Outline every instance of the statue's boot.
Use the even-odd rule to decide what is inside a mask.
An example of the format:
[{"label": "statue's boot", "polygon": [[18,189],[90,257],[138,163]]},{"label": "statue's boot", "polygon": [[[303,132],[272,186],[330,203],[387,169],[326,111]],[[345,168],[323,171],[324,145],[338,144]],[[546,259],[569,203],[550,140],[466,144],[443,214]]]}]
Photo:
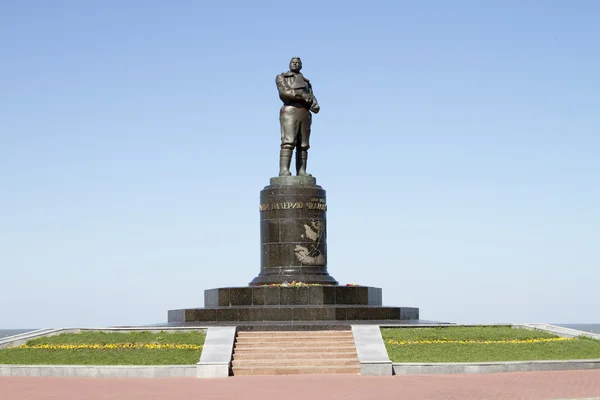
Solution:
[{"label": "statue's boot", "polygon": [[289,171],[292,155],[292,150],[288,149],[281,149],[280,152],[280,167],[279,176],[290,176],[291,174],[290,169]]},{"label": "statue's boot", "polygon": [[312,176],[312,175],[306,172],[308,153],[307,155],[307,151],[297,151],[296,156],[297,175],[300,176]]}]

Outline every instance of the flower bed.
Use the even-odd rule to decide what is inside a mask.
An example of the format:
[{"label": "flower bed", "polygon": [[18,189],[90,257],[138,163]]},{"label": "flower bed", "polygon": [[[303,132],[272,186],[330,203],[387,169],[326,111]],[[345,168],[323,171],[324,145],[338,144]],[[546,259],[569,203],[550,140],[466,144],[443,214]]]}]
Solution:
[{"label": "flower bed", "polygon": [[25,345],[0,350],[0,364],[83,365],[190,365],[195,364],[199,361],[203,347],[205,336],[202,332],[162,332],[158,334],[149,332],[115,333],[91,332],[44,337],[28,341]]},{"label": "flower bed", "polygon": [[600,359],[600,341],[586,338],[562,338],[544,331],[517,329],[505,326],[469,327],[449,327],[423,328],[382,329],[382,334],[390,359],[394,362],[478,362],[501,361],[554,360],[577,359]]}]

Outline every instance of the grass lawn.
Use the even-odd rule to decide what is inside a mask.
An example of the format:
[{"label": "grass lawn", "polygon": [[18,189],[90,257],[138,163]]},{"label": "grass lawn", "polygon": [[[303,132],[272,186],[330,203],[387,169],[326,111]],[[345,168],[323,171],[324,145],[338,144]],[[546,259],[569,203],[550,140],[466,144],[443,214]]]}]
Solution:
[{"label": "grass lawn", "polygon": [[600,341],[586,338],[578,338],[571,340],[560,340],[557,336],[541,331],[534,331],[497,326],[498,327],[454,327],[382,329],[382,334],[390,359],[394,362],[465,362],[546,360],[589,359],[600,358]]},{"label": "grass lawn", "polygon": [[[200,332],[167,332],[153,333],[145,332],[120,333],[86,332],[74,334],[65,334],[49,337],[44,337],[28,341],[25,348],[12,348],[0,350],[0,364],[89,365],[186,365],[195,364],[199,361],[201,353],[201,347],[204,343],[205,334]],[[95,349],[88,348],[92,346],[100,347]]]}]

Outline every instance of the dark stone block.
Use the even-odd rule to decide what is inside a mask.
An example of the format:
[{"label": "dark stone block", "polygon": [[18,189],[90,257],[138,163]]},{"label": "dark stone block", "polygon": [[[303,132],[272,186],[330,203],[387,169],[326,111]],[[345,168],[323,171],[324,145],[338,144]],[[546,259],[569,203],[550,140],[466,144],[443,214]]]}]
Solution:
[{"label": "dark stone block", "polygon": [[335,319],[338,320],[346,320],[347,318],[347,313],[348,309],[346,308],[341,308],[341,307],[335,309]]},{"label": "dark stone block", "polygon": [[218,306],[218,303],[219,289],[207,289],[209,290],[204,290],[204,307],[214,307]]},{"label": "dark stone block", "polygon": [[294,271],[301,271],[301,263],[296,256],[296,254],[293,247],[287,246],[284,244],[279,244],[273,245],[278,247],[279,260],[277,266],[283,266],[289,273],[283,280],[288,282],[296,281],[300,281],[304,282],[301,275],[293,275]]},{"label": "dark stone block", "polygon": [[208,290],[204,290],[204,306],[207,307],[213,307],[217,305],[214,301],[214,293],[217,291],[214,289],[210,289]]},{"label": "dark stone block", "polygon": [[382,294],[381,288],[371,287],[369,287],[368,296],[368,305],[382,305],[382,297],[381,292]]},{"label": "dark stone block", "polygon": [[185,311],[185,321],[196,321],[203,322],[216,321],[216,309],[190,309]]},{"label": "dark stone block", "polygon": [[255,305],[264,305],[265,303],[265,289],[268,289],[264,287],[255,287],[253,288],[252,289],[252,304]]},{"label": "dark stone block", "polygon": [[357,296],[356,287],[342,286],[335,286],[335,304],[357,305]]},{"label": "dark stone block", "polygon": [[280,295],[279,304],[282,305],[292,305],[294,304],[293,299],[295,292],[294,288],[285,287],[281,287],[279,290]]},{"label": "dark stone block", "polygon": [[310,221],[302,219],[297,218],[293,219],[279,219],[279,243],[289,243],[310,242],[305,236],[306,231],[304,225]]},{"label": "dark stone block", "polygon": [[322,287],[323,296],[323,300],[324,304],[335,304],[335,287],[333,286],[326,286]]},{"label": "dark stone block", "polygon": [[263,320],[268,321],[289,321],[293,320],[293,313],[292,308],[288,307],[274,307],[268,308],[263,309]]},{"label": "dark stone block", "polygon": [[412,312],[411,313],[411,319],[416,320],[418,320],[420,318],[419,313],[419,308],[413,308]]},{"label": "dark stone block", "polygon": [[168,321],[169,323],[176,322],[184,322],[185,320],[185,314],[186,310],[169,310],[168,313]]},{"label": "dark stone block", "polygon": [[215,311],[217,312],[216,319],[218,321],[236,321],[238,317],[238,311],[237,309],[232,307],[233,308],[220,308]]},{"label": "dark stone block", "polygon": [[280,305],[308,305],[308,300],[309,294],[308,287],[280,287]]},{"label": "dark stone block", "polygon": [[389,308],[385,307],[379,308],[374,308],[373,306],[373,308],[361,310],[359,313],[359,316],[361,316],[361,312],[363,317],[362,319],[369,320],[385,320],[389,319]]},{"label": "dark stone block", "polygon": [[278,287],[267,287],[265,288],[264,297],[264,304],[267,305],[279,305],[280,303],[280,292],[279,294],[280,288]]},{"label": "dark stone block", "polygon": [[280,235],[279,220],[262,220],[261,223],[261,238],[263,238],[263,243],[280,243]]},{"label": "dark stone block", "polygon": [[330,320],[335,320],[336,316],[336,312],[335,307],[331,306],[327,306],[323,307],[316,307],[312,309],[312,312],[315,318],[315,320],[321,320],[325,321]]},{"label": "dark stone block", "polygon": [[238,288],[229,288],[229,301],[232,306],[241,305],[252,305],[252,287],[240,287]]},{"label": "dark stone block", "polygon": [[240,321],[249,321],[250,319],[250,308],[239,308],[238,311],[238,315],[237,320]]},{"label": "dark stone block", "polygon": [[349,320],[357,320],[358,313],[357,312],[357,308],[353,307],[350,307],[346,309],[346,319]]},{"label": "dark stone block", "polygon": [[368,296],[369,290],[373,289],[375,288],[365,287],[356,287],[356,304],[363,305],[367,305],[369,304],[368,300]]},{"label": "dark stone block", "polygon": [[405,307],[401,308],[400,309],[400,319],[402,320],[406,320],[410,319],[409,311],[408,308],[403,308]]},{"label": "dark stone block", "polygon": [[378,319],[376,318],[370,318],[370,317],[373,313],[374,309],[364,308],[356,308],[356,318],[357,320],[361,320]]},{"label": "dark stone block", "polygon": [[247,323],[253,321],[338,321],[354,321],[367,320],[388,321],[413,320],[418,319],[418,308],[406,307],[387,307],[352,305],[325,305],[319,306],[297,305],[277,305],[273,306],[240,306],[175,310],[169,310],[169,322],[228,322],[233,323],[242,321]]},{"label": "dark stone block", "polygon": [[309,295],[308,304],[314,305],[318,305],[325,304],[323,297],[323,287],[315,286],[313,286],[308,288]]},{"label": "dark stone block", "polygon": [[402,307],[400,310],[400,319],[403,320],[414,320],[419,319],[419,310],[418,308],[406,307]]},{"label": "dark stone block", "polygon": [[230,306],[229,289],[227,288],[221,288],[219,289],[218,290],[218,305],[221,306]]},{"label": "dark stone block", "polygon": [[367,319],[381,320],[385,320],[390,319],[390,308],[388,307],[382,307],[380,308],[371,308],[371,312],[369,314],[369,318]]},{"label": "dark stone block", "polygon": [[336,320],[336,307],[331,305],[332,306],[315,307],[295,308],[294,311],[295,321],[302,321],[301,317],[305,317],[307,321],[319,321]]},{"label": "dark stone block", "polygon": [[262,321],[264,320],[263,315],[263,308],[261,307],[253,307],[248,309],[248,317],[250,321]]},{"label": "dark stone block", "polygon": [[293,320],[296,321],[314,321],[316,318],[315,310],[310,308],[296,308],[298,309],[293,309]]},{"label": "dark stone block", "polygon": [[263,265],[266,264],[270,266],[280,266],[279,262],[282,256],[280,254],[280,248],[279,244],[275,243],[271,243],[267,244],[262,244],[261,249],[261,255],[262,253],[261,262]]},{"label": "dark stone block", "polygon": [[[291,282],[295,280],[298,281],[302,281],[301,276],[299,275],[294,275],[296,269],[302,265],[295,255],[294,248],[280,243],[262,244],[262,252],[263,256],[262,261],[270,265],[263,270],[271,270],[275,268],[279,268],[284,267],[293,273],[283,278],[278,279],[282,282],[286,281]],[[268,283],[276,283],[274,282],[265,282]]]}]

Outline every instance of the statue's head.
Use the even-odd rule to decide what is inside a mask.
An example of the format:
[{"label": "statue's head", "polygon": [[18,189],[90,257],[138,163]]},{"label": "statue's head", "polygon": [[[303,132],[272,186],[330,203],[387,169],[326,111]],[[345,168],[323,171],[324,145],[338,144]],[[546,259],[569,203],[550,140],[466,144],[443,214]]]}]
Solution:
[{"label": "statue's head", "polygon": [[302,62],[300,58],[298,57],[294,57],[290,60],[289,67],[290,71],[297,73],[302,69]]}]

